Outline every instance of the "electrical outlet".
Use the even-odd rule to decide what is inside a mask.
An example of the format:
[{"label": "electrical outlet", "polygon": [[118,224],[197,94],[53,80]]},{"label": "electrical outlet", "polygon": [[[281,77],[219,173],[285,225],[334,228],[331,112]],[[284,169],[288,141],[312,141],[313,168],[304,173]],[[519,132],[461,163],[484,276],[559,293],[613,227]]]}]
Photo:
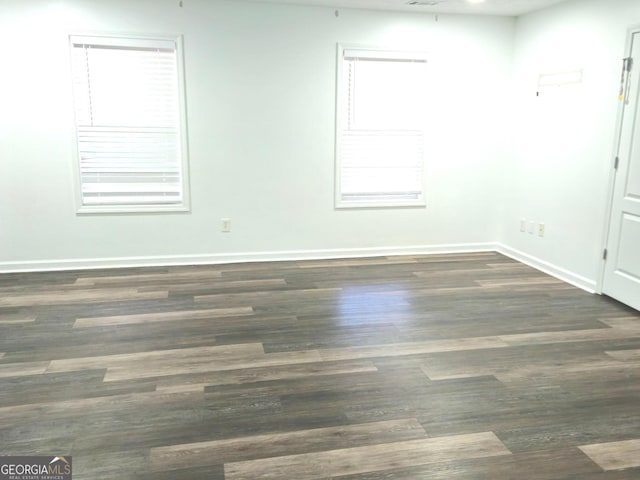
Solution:
[{"label": "electrical outlet", "polygon": [[544,237],[545,233],[545,224],[543,223],[539,223],[538,228],[538,233],[539,237]]},{"label": "electrical outlet", "polygon": [[533,235],[534,231],[535,225],[534,221],[529,221],[528,226],[528,233]]},{"label": "electrical outlet", "polygon": [[520,221],[520,232],[525,232],[526,230],[526,220],[525,218],[521,218]]},{"label": "electrical outlet", "polygon": [[223,218],[221,219],[222,225],[221,231],[225,233],[227,233],[231,232],[231,219],[229,218]]}]

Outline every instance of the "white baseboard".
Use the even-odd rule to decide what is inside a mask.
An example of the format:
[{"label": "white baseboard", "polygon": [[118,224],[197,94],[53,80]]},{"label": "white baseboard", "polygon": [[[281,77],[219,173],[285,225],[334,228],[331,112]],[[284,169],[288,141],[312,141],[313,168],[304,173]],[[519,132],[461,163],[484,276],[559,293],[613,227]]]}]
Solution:
[{"label": "white baseboard", "polygon": [[386,247],[341,249],[306,250],[217,254],[183,255],[85,259],[51,260],[16,262],[0,262],[0,273],[34,272],[137,267],[216,264],[253,262],[282,261],[314,260],[348,258],[406,255],[419,255],[497,251],[497,245],[493,243],[471,243],[467,244],[456,244]]},{"label": "white baseboard", "polygon": [[496,244],[496,251],[502,254],[550,275],[570,284],[582,289],[590,293],[598,293],[597,282],[560,267],[504,245]]},{"label": "white baseboard", "polygon": [[294,261],[385,256],[489,252],[495,251],[591,293],[597,293],[597,282],[502,244],[494,243],[469,243],[467,244],[453,244],[337,249],[280,251],[266,252],[255,252],[220,254],[182,255],[110,258],[55,260],[30,261],[20,262],[0,262],[0,273],[17,273],[115,268],[190,265],[208,265],[249,262]]}]

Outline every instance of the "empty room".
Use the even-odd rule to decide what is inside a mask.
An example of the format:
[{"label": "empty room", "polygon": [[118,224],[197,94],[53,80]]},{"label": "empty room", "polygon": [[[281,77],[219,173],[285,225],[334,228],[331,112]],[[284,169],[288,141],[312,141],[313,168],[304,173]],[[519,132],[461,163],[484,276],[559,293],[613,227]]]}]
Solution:
[{"label": "empty room", "polygon": [[626,480],[640,477],[640,2],[629,0],[0,0],[0,474],[0,480],[157,480],[204,479],[465,480]]}]

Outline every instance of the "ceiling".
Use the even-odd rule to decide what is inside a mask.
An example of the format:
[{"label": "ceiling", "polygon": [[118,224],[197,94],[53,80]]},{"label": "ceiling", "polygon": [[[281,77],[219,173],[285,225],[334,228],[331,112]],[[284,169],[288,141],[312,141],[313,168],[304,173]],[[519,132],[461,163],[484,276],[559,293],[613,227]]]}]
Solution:
[{"label": "ceiling", "polygon": [[568,0],[487,0],[483,3],[472,4],[466,0],[416,0],[420,5],[408,5],[409,0],[252,0],[264,3],[283,3],[332,7],[333,8],[353,8],[383,10],[429,13],[451,13],[517,16],[547,7]]}]

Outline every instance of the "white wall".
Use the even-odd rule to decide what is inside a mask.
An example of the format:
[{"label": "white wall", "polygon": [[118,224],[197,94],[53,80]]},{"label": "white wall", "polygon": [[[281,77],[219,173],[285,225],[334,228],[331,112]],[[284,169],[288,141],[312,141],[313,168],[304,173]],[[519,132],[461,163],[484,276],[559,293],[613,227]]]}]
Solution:
[{"label": "white wall", "polygon": [[[617,91],[627,29],[640,23],[640,3],[634,0],[573,0],[517,19],[440,15],[438,23],[432,15],[342,10],[337,18],[333,9],[247,3],[234,0],[186,0],[182,9],[176,0],[115,0],[108,2],[74,0],[14,2],[0,1],[0,106],[0,271],[63,267],[325,256],[484,247],[500,241],[502,250],[586,287],[598,290],[617,107]],[[192,205],[190,214],[78,216],[75,212],[72,160],[71,99],[67,35],[79,31],[184,34],[185,41]],[[427,160],[427,208],[336,211],[333,207],[335,48],[337,42],[380,45],[392,48],[424,49],[430,53],[431,120]],[[579,86],[536,94],[538,73],[584,68],[584,82]],[[547,224],[544,238],[518,231],[522,217]],[[220,217],[232,218],[232,234],[220,233]]]},{"label": "white wall", "polygon": [[[599,290],[600,272],[611,170],[613,166],[615,127],[618,104],[617,98],[628,27],[640,24],[640,3],[636,0],[574,0],[519,18],[516,26],[514,77],[514,120],[517,125],[513,157],[505,166],[506,183],[502,202],[502,216],[500,241],[507,246],[534,258],[534,262],[584,286]],[[538,74],[584,68],[584,79],[582,85],[540,91],[540,97],[536,97]],[[519,222],[522,217],[546,224],[545,238],[519,232]]]},{"label": "white wall", "polygon": [[[0,270],[39,269],[53,267],[278,257],[323,255],[382,252],[435,249],[440,245],[493,243],[498,233],[496,206],[499,169],[492,167],[504,161],[507,149],[501,133],[509,129],[508,103],[514,19],[495,17],[435,16],[344,10],[336,17],[333,9],[248,3],[235,0],[185,0],[183,9],[176,0],[111,0],[105,3],[88,0],[31,0],[0,3],[0,40],[3,72],[0,93]],[[75,212],[72,166],[72,120],[67,34],[80,31],[184,34],[191,178],[192,210],[191,214],[78,216]],[[336,42],[380,45],[391,48],[423,49],[430,52],[431,126],[428,149],[427,208],[336,211],[333,207]],[[232,234],[220,233],[220,217],[232,218]]]}]

